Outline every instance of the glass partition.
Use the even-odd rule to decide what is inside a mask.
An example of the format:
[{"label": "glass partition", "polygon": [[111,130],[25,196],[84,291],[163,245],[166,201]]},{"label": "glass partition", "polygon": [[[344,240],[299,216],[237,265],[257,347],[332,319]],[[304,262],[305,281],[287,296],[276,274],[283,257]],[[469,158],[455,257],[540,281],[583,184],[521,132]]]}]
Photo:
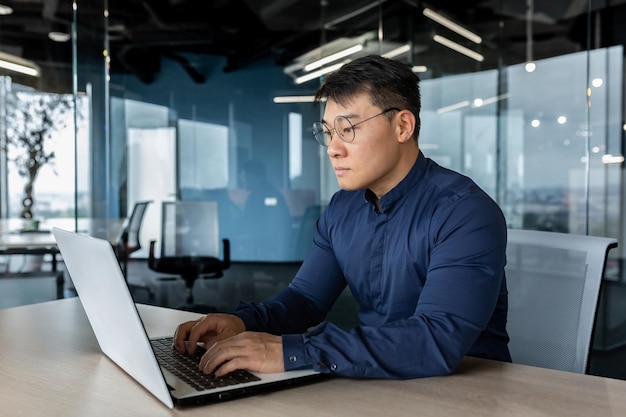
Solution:
[{"label": "glass partition", "polygon": [[[162,6],[123,5],[117,1],[98,0],[59,5],[58,16],[71,17],[71,72],[45,70],[43,83],[24,82],[24,77],[12,77],[3,82],[4,144],[6,140],[7,93],[21,90],[47,94],[74,94],[78,105],[76,129],[70,119],[54,145],[57,170],[51,162],[42,167],[34,187],[34,216],[42,218],[62,217],[116,220],[125,218],[139,199],[153,199],[143,235],[144,243],[159,236],[159,202],[171,199],[217,200],[220,208],[220,235],[232,240],[234,261],[299,261],[305,255],[316,217],[338,187],[324,152],[311,136],[310,126],[321,114],[309,101],[322,78],[308,76],[302,63],[324,55],[341,43],[359,41],[362,50],[354,55],[377,52],[410,64],[422,79],[423,108],[420,147],[426,155],[473,178],[502,206],[511,227],[621,236],[623,101],[623,43],[609,31],[624,6],[621,1],[606,7],[592,2],[575,9],[565,2],[534,1],[521,5],[505,2],[498,7],[471,3],[457,10],[399,1],[306,4],[296,1],[301,8],[256,3],[243,8],[238,19],[248,21],[242,40],[250,41],[255,30],[261,40],[270,31],[284,31],[285,37],[270,50],[257,46],[259,54],[205,53],[210,48],[188,46],[214,42],[207,38],[198,39],[199,27],[177,32],[176,42],[164,52],[155,49],[161,40],[130,38],[129,16],[142,16],[149,27],[160,19],[162,31],[183,17],[160,15]],[[25,178],[19,175],[10,148],[3,146],[2,216],[20,216]],[[479,35],[480,41],[464,38],[432,15],[441,14]],[[253,15],[262,16],[264,27],[253,24]],[[236,47],[250,52],[255,48],[241,43]],[[225,7],[225,21],[235,25]],[[465,47],[459,49],[442,38]],[[567,39],[557,46],[553,39]]]},{"label": "glass partition", "polygon": [[[619,226],[620,162],[611,157],[621,155],[622,76],[623,46],[570,54],[536,61],[536,70],[529,74],[522,63],[506,67],[499,71],[485,71],[426,80],[422,82],[423,106],[420,145],[422,151],[443,165],[464,173],[469,176],[498,201],[505,212],[509,227],[617,237]],[[591,84],[588,95],[586,85],[589,77]],[[588,108],[587,101],[594,104]]]}]

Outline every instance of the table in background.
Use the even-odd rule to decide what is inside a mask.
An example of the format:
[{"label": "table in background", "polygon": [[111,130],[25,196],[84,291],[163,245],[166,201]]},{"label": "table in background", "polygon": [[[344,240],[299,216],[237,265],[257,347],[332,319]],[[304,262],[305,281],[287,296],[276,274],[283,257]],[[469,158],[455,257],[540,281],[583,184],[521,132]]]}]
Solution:
[{"label": "table in background", "polygon": [[[58,269],[58,258],[59,252],[53,235],[51,231],[53,226],[73,231],[78,225],[78,232],[113,240],[119,232],[123,219],[102,219],[80,218],[77,223],[74,218],[63,218],[49,219],[40,223],[38,230],[29,229],[31,221],[26,219],[12,218],[10,219],[0,219],[0,255],[7,256],[4,270],[0,272],[0,277],[5,283],[11,280],[31,279],[30,283],[41,289],[41,282],[33,280],[35,279],[47,281],[50,276],[54,281],[54,290],[57,299],[63,298],[65,281],[64,272]],[[27,267],[16,270],[12,269],[10,263],[10,257],[15,255],[22,256],[50,256],[50,270],[38,268],[32,269]],[[12,305],[21,304],[20,299],[12,299]],[[43,296],[47,298],[44,290]]]},{"label": "table in background", "polygon": [[[0,294],[3,298],[0,306],[17,305],[24,303],[23,295],[24,291],[22,284],[16,284],[15,280],[29,279],[29,284],[41,289],[45,293],[40,296],[46,299],[51,295],[46,295],[48,279],[52,278],[57,299],[63,298],[65,281],[63,271],[59,271],[57,265],[57,256],[59,252],[54,238],[48,229],[34,230],[25,230],[28,220],[22,219],[1,219],[0,224],[0,253],[4,258],[4,264],[3,269],[0,273],[0,279],[3,285],[9,285],[9,289],[14,289],[15,295],[10,290]],[[23,264],[19,269],[12,268],[12,261],[16,256],[23,256]],[[50,256],[50,270],[40,268],[45,260],[44,256]],[[34,262],[36,266],[30,265],[27,261],[38,258],[42,260]]]},{"label": "table in background", "polygon": [[[430,416],[562,416],[567,417],[612,416],[626,416],[626,381],[471,358],[466,358],[455,375],[403,381],[333,378],[312,384],[226,402],[173,410],[169,410],[101,353],[77,297],[33,305],[0,310],[0,327],[4,334],[0,341],[0,402],[5,415],[52,416],[205,416],[209,415],[230,416],[379,416],[383,415]],[[170,335],[179,323],[199,316],[192,313],[139,304],[139,309],[150,337]]]},{"label": "table in background", "polygon": [[124,219],[103,219],[81,218],[77,222],[72,218],[63,218],[49,219],[40,223],[38,230],[28,229],[28,220],[12,218],[10,219],[0,219],[0,254],[39,254],[43,253],[58,254],[54,237],[51,232],[53,227],[58,227],[67,230],[77,230],[81,233],[114,241],[119,233]]},{"label": "table in background", "polygon": [[[5,219],[0,219],[0,245],[11,245],[16,246],[21,244],[40,245],[56,244],[50,231],[54,227],[72,231],[76,229],[79,233],[83,233],[113,241],[116,237],[120,230],[124,219],[88,218],[79,218],[77,221],[73,218],[69,217],[67,218],[52,218],[43,220],[39,224],[39,230],[30,231],[30,221],[26,219],[15,218]],[[26,230],[26,232],[22,233],[19,232]]]}]

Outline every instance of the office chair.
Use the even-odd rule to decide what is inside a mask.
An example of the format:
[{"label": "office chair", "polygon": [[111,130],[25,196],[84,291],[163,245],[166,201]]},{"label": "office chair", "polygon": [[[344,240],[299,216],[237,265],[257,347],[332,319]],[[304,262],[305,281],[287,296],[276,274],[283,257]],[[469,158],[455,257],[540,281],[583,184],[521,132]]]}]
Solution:
[{"label": "office chair", "polygon": [[136,203],[130,216],[125,220],[121,231],[114,244],[115,253],[122,267],[122,271],[125,278],[127,278],[128,266],[128,262],[130,254],[141,249],[140,234],[143,219],[149,204],[153,201],[141,201]]},{"label": "office chair", "polygon": [[510,337],[509,347],[513,362],[523,364],[579,373],[588,373],[588,359],[601,284],[608,252],[612,248],[617,247],[617,240],[610,238],[540,231],[509,229],[508,234],[506,274],[509,298],[507,331]]},{"label": "office chair", "polygon": [[130,217],[127,217],[122,226],[120,233],[115,241],[113,245],[117,258],[121,265],[123,275],[131,291],[137,290],[146,291],[151,299],[155,296],[149,287],[141,285],[128,283],[128,263],[130,254],[141,249],[140,234],[143,219],[149,205],[153,201],[141,201],[134,204]]},{"label": "office chair", "polygon": [[199,277],[213,279],[223,277],[223,270],[230,268],[230,245],[228,239],[223,239],[223,260],[218,259],[219,252],[218,237],[218,210],[217,203],[212,201],[176,201],[162,203],[162,225],[160,258],[155,257],[155,240],[150,242],[148,265],[151,270],[163,273],[179,275],[184,281],[188,292],[185,305],[178,307],[183,310],[205,313],[217,310],[213,307],[194,303],[193,287]]}]

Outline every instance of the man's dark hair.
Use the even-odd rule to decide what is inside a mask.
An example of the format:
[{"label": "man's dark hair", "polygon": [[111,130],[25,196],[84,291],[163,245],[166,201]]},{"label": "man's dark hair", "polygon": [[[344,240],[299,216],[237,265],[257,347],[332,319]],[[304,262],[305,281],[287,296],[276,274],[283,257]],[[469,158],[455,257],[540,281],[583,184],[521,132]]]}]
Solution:
[{"label": "man's dark hair", "polygon": [[[416,141],[419,135],[421,102],[419,84],[419,77],[413,73],[410,67],[406,64],[376,55],[369,55],[347,63],[338,70],[325,78],[315,97],[314,103],[319,104],[323,99],[331,100],[343,106],[347,105],[357,94],[364,93],[369,96],[372,104],[383,110],[394,107],[411,111],[416,116],[416,125],[414,135]],[[389,118],[394,113],[390,113]]]}]

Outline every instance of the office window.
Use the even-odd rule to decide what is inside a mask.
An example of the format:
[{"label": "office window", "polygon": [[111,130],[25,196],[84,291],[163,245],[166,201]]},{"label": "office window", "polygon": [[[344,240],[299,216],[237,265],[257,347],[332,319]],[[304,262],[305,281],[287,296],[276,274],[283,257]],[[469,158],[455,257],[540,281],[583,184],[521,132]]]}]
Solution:
[{"label": "office window", "polygon": [[178,158],[181,162],[179,170],[180,179],[179,184],[181,190],[188,189],[196,190],[226,188],[229,182],[229,161],[228,146],[229,132],[227,126],[188,120],[178,120]]},{"label": "office window", "polygon": [[[6,153],[7,163],[7,217],[20,217],[24,215],[25,187],[29,181],[27,164],[41,164],[32,183],[32,217],[40,220],[52,217],[74,217],[76,206],[83,215],[89,212],[90,175],[89,97],[82,95],[77,98],[77,135],[75,144],[74,111],[74,101],[72,95],[67,94],[63,95],[38,92],[20,85],[13,84],[7,95],[2,96],[3,106],[9,106],[4,134],[7,141]],[[29,158],[30,152],[36,150],[40,153],[35,159]],[[48,125],[44,119],[52,119]],[[47,126],[45,133],[40,130]]]}]

